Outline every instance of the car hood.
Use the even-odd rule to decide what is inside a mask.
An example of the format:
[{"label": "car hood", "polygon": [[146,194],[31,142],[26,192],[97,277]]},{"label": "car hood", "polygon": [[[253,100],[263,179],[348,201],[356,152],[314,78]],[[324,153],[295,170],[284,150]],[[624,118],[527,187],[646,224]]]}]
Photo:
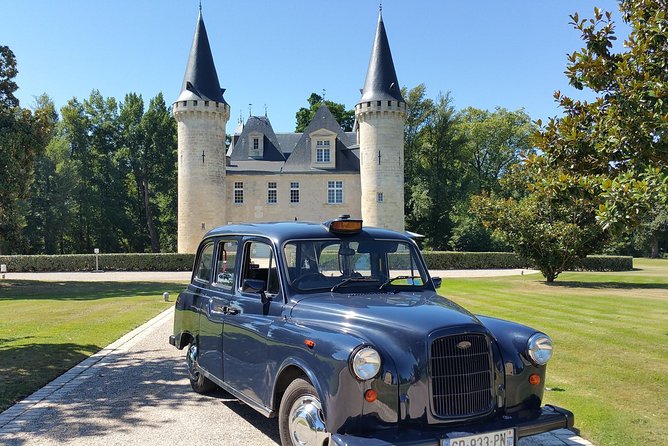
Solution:
[{"label": "car hood", "polygon": [[471,325],[482,327],[481,323],[474,315],[455,303],[431,291],[424,292],[376,293],[366,294],[324,293],[312,295],[302,299],[293,307],[292,317],[304,323],[325,323],[328,327],[337,326],[343,331],[353,332],[372,338],[396,335],[403,337],[409,335],[418,337],[424,341],[426,335],[438,329],[456,326]]}]

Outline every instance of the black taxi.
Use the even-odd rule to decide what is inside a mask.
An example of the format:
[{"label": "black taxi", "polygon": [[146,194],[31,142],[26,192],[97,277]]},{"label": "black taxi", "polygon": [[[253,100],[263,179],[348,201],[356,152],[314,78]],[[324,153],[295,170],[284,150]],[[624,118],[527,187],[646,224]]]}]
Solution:
[{"label": "black taxi", "polygon": [[282,445],[365,445],[514,446],[520,437],[574,425],[572,412],[555,406],[542,405],[546,365],[553,352],[550,336],[529,327],[490,317],[473,314],[436,292],[441,279],[431,278],[416,243],[406,234],[363,226],[361,221],[346,216],[324,223],[287,222],[229,225],[207,232],[198,248],[191,283],[177,298],[171,344],[186,351],[187,370],[192,388],[202,394],[220,387],[268,417],[277,416]]}]

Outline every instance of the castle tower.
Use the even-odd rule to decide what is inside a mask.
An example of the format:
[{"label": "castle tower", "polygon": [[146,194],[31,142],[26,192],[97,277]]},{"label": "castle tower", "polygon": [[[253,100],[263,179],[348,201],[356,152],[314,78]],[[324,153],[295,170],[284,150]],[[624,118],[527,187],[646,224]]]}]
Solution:
[{"label": "castle tower", "polygon": [[401,231],[405,231],[404,206],[404,126],[406,114],[406,105],[401,94],[383,21],[381,12],[379,16],[378,23],[365,82],[361,98],[354,110],[357,122],[360,153],[361,210],[365,225],[381,227]]},{"label": "castle tower", "polygon": [[203,235],[212,228],[226,223],[225,151],[226,125],[230,115],[230,108],[223,97],[224,91],[220,86],[201,12],[201,5],[180,95],[173,105],[173,114],[178,124],[178,253],[195,253]]}]

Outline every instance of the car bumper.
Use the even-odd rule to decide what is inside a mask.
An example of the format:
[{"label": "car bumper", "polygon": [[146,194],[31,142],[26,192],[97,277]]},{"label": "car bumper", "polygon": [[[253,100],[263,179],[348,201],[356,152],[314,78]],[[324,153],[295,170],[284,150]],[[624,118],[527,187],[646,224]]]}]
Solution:
[{"label": "car bumper", "polygon": [[555,406],[545,405],[536,417],[526,420],[519,421],[515,419],[501,419],[455,427],[435,427],[396,429],[375,432],[372,437],[365,437],[337,434],[332,435],[331,444],[345,446],[387,446],[391,445],[418,446],[433,446],[440,445],[443,438],[447,437],[451,433],[456,432],[460,435],[465,434],[474,434],[514,428],[517,438],[524,437],[562,428],[572,428],[575,420],[571,411]]}]

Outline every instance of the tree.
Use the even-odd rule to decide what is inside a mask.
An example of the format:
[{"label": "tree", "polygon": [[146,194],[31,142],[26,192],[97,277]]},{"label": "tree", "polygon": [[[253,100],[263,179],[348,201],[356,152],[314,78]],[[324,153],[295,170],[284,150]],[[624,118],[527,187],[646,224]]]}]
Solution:
[{"label": "tree", "polygon": [[435,101],[425,98],[425,87],[421,85],[406,93],[407,115],[405,155],[406,185],[407,189],[406,216],[408,230],[425,235],[424,243],[432,249],[445,249],[453,227],[452,217],[453,209],[467,195],[469,178],[465,173],[463,157],[463,139],[457,129],[458,122],[449,94],[439,95]]},{"label": "tree", "polygon": [[550,165],[563,168],[565,181],[570,182],[581,176],[593,177],[601,200],[597,217],[603,227],[628,231],[644,219],[642,215],[658,205],[665,205],[668,201],[668,52],[668,6],[664,0],[622,0],[619,5],[623,20],[630,25],[631,31],[624,43],[626,50],[616,53],[611,50],[616,37],[611,13],[595,8],[593,19],[584,20],[576,13],[571,16],[573,26],[581,33],[585,46],[570,55],[566,73],[571,85],[578,89],[590,88],[598,97],[592,102],[574,100],[556,91],[555,96],[565,116],[551,119],[538,135],[535,143],[544,153]]},{"label": "tree", "polygon": [[169,239],[168,232],[175,232],[175,193],[171,193],[176,184],[176,130],[161,93],[150,101],[148,109],[144,114],[144,104],[141,96],[132,93],[125,96],[125,102],[121,104],[119,117],[122,143],[127,152],[128,161],[131,166],[133,181],[137,188],[130,195],[139,198],[139,204],[135,208],[142,209],[143,217],[138,220],[143,221],[147,231],[152,252],[161,252],[160,215],[166,215],[165,239]]},{"label": "tree", "polygon": [[0,46],[0,107],[5,108],[13,108],[19,106],[19,101],[13,94],[18,88],[17,84],[13,80],[18,73],[15,56],[9,47],[5,46]]},{"label": "tree", "polygon": [[325,104],[328,108],[343,130],[347,132],[352,131],[355,118],[354,110],[346,110],[343,104],[333,102],[328,100],[324,100],[323,97],[313,92],[308,98],[309,108],[300,108],[296,114],[296,132],[302,132],[308,125],[314,116],[321,104]]},{"label": "tree", "polygon": [[509,111],[504,108],[496,108],[493,112],[469,107],[460,112],[460,127],[465,139],[465,150],[466,162],[472,170],[474,175],[474,188],[475,192],[498,190],[500,179],[510,166],[518,163],[522,157],[535,152],[530,139],[537,129],[536,125],[532,123],[530,118],[523,110]]},{"label": "tree", "polygon": [[33,112],[19,107],[19,102],[13,94],[18,87],[13,80],[17,73],[16,62],[13,52],[3,45],[0,49],[0,173],[0,233],[0,253],[5,249],[14,252],[19,251],[20,232],[25,223],[25,213],[21,202],[28,196],[30,185],[33,179],[35,159],[44,149],[51,135],[51,110],[39,107]]},{"label": "tree", "polygon": [[514,165],[513,172],[501,180],[501,193],[485,193],[472,197],[472,209],[481,219],[486,226],[492,229],[510,244],[517,254],[531,261],[541,272],[549,283],[553,282],[561,272],[572,268],[587,255],[601,249],[607,240],[608,234],[596,221],[595,208],[599,201],[594,181],[587,177],[573,178],[564,170],[548,166],[544,158],[531,154],[526,163]]}]

